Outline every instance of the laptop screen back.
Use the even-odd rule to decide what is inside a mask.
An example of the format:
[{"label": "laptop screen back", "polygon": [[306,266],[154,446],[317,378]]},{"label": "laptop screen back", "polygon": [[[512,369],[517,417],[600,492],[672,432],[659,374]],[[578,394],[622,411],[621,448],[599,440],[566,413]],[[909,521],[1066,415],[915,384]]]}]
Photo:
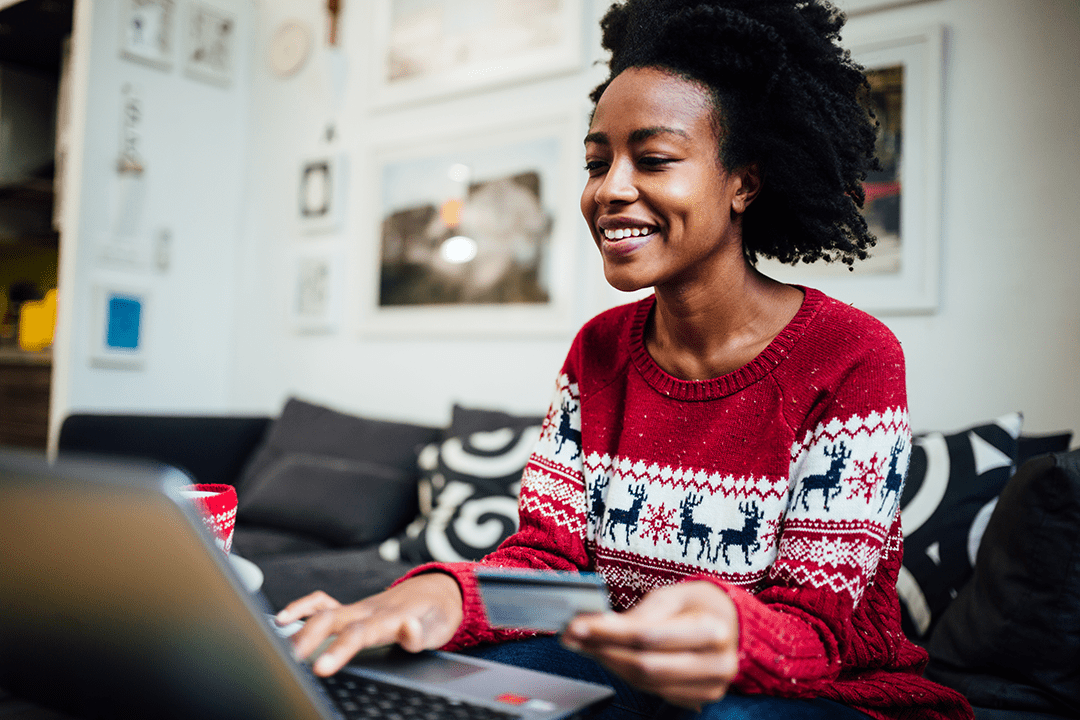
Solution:
[{"label": "laptop screen back", "polygon": [[259,621],[267,609],[254,607],[257,601],[239,589],[235,575],[221,570],[228,560],[203,533],[199,520],[160,492],[191,482],[176,470],[86,461],[49,467],[37,458],[3,451],[0,455],[0,650],[0,685],[18,694],[82,715],[105,711],[109,716],[174,718],[321,718],[320,705],[288,656],[287,646]]}]

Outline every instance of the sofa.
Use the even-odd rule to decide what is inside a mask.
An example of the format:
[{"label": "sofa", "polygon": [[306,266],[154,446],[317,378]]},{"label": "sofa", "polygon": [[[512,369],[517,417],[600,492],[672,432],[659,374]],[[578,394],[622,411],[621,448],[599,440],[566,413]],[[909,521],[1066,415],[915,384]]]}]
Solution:
[{"label": "sofa", "polygon": [[516,493],[521,471],[538,436],[543,418],[454,406],[450,425],[443,428],[353,416],[297,399],[289,399],[278,417],[71,414],[63,421],[58,440],[59,452],[136,458],[164,463],[185,471],[197,483],[229,483],[237,488],[238,512],[231,552],[256,564],[263,574],[262,591],[274,609],[318,588],[347,603],[382,590],[409,569],[426,561],[482,557],[516,528]]},{"label": "sofa", "polygon": [[[235,484],[239,503],[232,552],[256,564],[263,574],[262,591],[274,609],[318,588],[347,603],[375,593],[421,562],[477,559],[493,549],[516,528],[516,497],[522,472],[544,417],[454,406],[449,426],[437,427],[360,417],[292,397],[276,417],[74,414],[64,419],[59,436],[60,453],[89,453],[154,460],[181,468],[197,482]],[[1021,414],[1010,413],[954,431],[919,433],[913,442],[908,478],[900,503],[904,514],[905,560],[898,585],[905,634],[930,651],[929,676],[966,694],[980,719],[1080,717],[1080,450],[1068,451],[1072,433],[1023,434]]]}]

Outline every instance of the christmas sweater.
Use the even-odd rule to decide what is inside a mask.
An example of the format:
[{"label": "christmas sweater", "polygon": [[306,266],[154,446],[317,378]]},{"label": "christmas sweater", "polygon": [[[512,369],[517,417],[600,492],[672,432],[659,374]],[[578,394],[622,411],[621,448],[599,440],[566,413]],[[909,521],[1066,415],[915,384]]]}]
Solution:
[{"label": "christmas sweater", "polygon": [[[653,588],[689,580],[710,580],[729,593],[739,617],[739,669],[732,690],[788,697],[826,697],[880,718],[971,718],[971,709],[961,695],[920,677],[928,656],[901,633],[895,584],[903,550],[898,508],[911,446],[902,351],[889,330],[869,316],[807,287],[799,313],[756,359],[727,375],[704,381],[684,381],[669,375],[654,362],[645,348],[644,331],[655,301],[652,297],[603,313],[582,327],[567,356],[535,451],[523,474],[519,502],[519,529],[481,564],[599,572],[607,582],[613,606],[625,610]],[[471,564],[424,565],[413,573],[439,569],[454,574],[464,593],[464,619],[448,649],[520,637],[521,633],[493,628],[486,621]]]}]

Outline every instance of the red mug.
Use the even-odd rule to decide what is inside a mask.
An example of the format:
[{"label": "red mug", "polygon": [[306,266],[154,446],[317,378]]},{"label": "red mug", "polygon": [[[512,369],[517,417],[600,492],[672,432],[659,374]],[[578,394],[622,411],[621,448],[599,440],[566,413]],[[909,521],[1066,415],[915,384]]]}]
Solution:
[{"label": "red mug", "polygon": [[198,510],[206,526],[213,534],[218,545],[227,555],[231,551],[238,502],[235,488],[227,484],[194,484],[180,488],[180,496],[191,501]]}]

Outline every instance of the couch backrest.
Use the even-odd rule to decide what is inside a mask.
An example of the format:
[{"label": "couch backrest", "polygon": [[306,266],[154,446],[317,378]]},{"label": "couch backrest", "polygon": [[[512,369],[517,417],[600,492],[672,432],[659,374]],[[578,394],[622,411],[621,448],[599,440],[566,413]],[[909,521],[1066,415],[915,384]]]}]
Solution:
[{"label": "couch backrest", "polygon": [[270,417],[100,414],[71,414],[62,423],[58,444],[60,453],[84,453],[143,459],[169,464],[185,471],[197,482],[234,484],[250,455],[263,438],[271,422]]}]

